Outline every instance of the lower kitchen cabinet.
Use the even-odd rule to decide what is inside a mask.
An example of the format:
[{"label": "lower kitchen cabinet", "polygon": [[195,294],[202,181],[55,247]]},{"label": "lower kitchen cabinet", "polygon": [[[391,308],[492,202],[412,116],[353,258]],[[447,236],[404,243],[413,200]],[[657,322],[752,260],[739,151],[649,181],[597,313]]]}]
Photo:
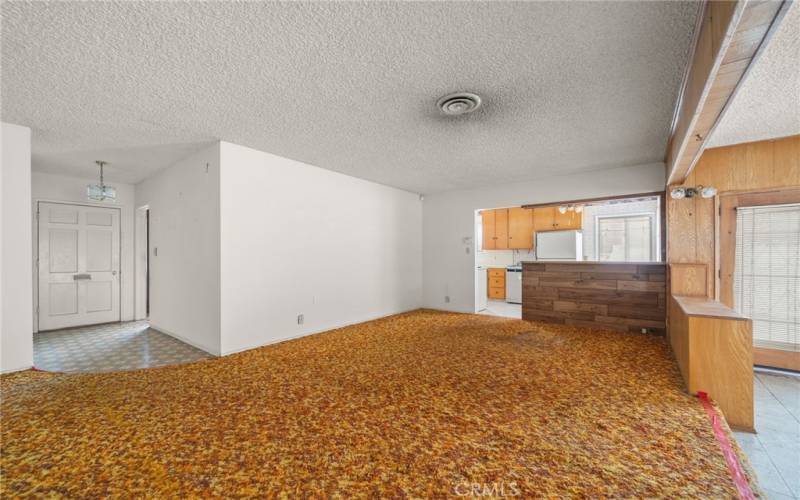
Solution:
[{"label": "lower kitchen cabinet", "polygon": [[489,268],[487,272],[487,276],[488,284],[487,282],[488,297],[492,299],[504,300],[505,298],[506,285],[505,281],[506,277],[505,272],[505,268]]}]

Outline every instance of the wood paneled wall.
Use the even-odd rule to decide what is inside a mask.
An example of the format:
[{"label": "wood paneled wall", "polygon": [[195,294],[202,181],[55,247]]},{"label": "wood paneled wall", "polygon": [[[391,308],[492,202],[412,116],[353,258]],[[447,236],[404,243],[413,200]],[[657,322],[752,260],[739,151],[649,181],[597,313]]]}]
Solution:
[{"label": "wood paneled wall", "polygon": [[[753,192],[800,187],[800,135],[787,138],[736,145],[706,150],[684,183],[687,186],[703,185],[716,187],[720,193],[737,192]],[[674,200],[667,196],[667,259],[670,264],[677,263],[705,264],[706,268],[706,296],[715,298],[718,265],[717,200],[698,198]],[[673,288],[680,287],[683,283],[671,283]]]},{"label": "wood paneled wall", "polygon": [[523,265],[522,313],[523,320],[548,322],[617,330],[639,332],[644,328],[655,333],[664,334],[666,313],[666,286],[665,265],[661,263],[607,263],[589,262],[557,263],[527,262]]}]

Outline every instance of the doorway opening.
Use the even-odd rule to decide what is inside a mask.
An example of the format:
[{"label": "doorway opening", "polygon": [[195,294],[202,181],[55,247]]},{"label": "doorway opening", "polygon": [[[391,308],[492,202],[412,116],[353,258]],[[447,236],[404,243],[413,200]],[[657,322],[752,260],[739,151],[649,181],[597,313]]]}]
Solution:
[{"label": "doorway opening", "polygon": [[752,319],[754,365],[785,370],[800,371],[800,190],[785,190],[776,192],[732,194],[721,197],[720,244],[720,275],[719,300]]},{"label": "doorway opening", "polygon": [[145,230],[146,234],[146,249],[145,266],[146,280],[145,284],[146,306],[145,308],[146,316],[149,317],[150,311],[150,267],[149,263],[150,233],[150,213],[148,208],[145,213],[146,226]]},{"label": "doorway opening", "polygon": [[151,308],[151,277],[150,258],[151,236],[151,217],[149,205],[145,205],[137,208],[136,212],[135,245],[135,320],[142,320],[149,319]]},{"label": "doorway opening", "polygon": [[[531,285],[526,289],[522,282],[522,263],[553,264],[581,261],[614,262],[658,262],[664,260],[663,192],[605,198],[600,198],[477,210],[474,215],[475,267],[475,313],[518,318],[522,318],[524,308],[531,313],[563,319],[572,319],[568,297],[553,296],[551,287],[560,279],[563,286],[564,276],[541,275],[552,285],[543,285],[547,292],[529,291],[540,285]],[[528,306],[522,303],[525,289],[530,294]],[[574,272],[567,280],[581,280],[580,272]],[[530,276],[538,284],[539,277]]]},{"label": "doorway opening", "polygon": [[757,363],[780,368],[800,369],[789,361],[792,356],[797,357],[800,352],[800,204],[739,207],[737,211],[736,256],[734,279],[734,302],[737,310],[753,320],[753,340]]}]

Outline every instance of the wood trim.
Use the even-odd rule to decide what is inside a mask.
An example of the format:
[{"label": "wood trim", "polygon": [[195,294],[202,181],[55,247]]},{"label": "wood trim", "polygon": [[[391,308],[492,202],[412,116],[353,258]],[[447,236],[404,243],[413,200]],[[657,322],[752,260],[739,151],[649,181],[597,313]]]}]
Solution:
[{"label": "wood trim", "polygon": [[673,133],[669,141],[666,154],[667,185],[682,183],[694,167],[704,150],[710,136],[731,102],[744,78],[782,20],[791,2],[756,2],[738,0],[734,1],[709,1],[703,6],[702,21],[690,65],[689,73],[681,90]]},{"label": "wood trim", "polygon": [[757,365],[771,367],[796,371],[800,371],[800,352],[753,347],[754,364]]},{"label": "wood trim", "polygon": [[608,201],[623,199],[632,199],[665,196],[665,191],[657,191],[652,192],[640,193],[624,195],[618,195],[602,197],[567,200],[566,200],[543,203],[522,205],[522,208],[543,208],[568,204],[581,204],[585,205]]}]

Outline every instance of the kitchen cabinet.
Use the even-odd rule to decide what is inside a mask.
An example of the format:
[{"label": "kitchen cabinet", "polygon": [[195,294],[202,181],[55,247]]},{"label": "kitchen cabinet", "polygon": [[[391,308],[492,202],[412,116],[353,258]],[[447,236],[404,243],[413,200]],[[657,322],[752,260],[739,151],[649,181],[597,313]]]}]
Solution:
[{"label": "kitchen cabinet", "polygon": [[509,249],[508,234],[508,209],[495,209],[495,249]]},{"label": "kitchen cabinet", "polygon": [[556,229],[561,230],[566,230],[568,229],[577,230],[581,229],[582,223],[582,218],[581,214],[574,211],[568,211],[563,214],[556,208],[554,212]]},{"label": "kitchen cabinet", "polygon": [[482,227],[482,250],[492,250],[496,248],[495,239],[495,227],[496,219],[494,210],[485,210],[481,211]]},{"label": "kitchen cabinet", "polygon": [[488,282],[487,287],[488,293],[488,297],[492,299],[505,300],[505,295],[506,285],[505,281],[506,277],[506,272],[505,268],[489,268],[487,272],[487,278]]},{"label": "kitchen cabinet", "polygon": [[571,210],[561,215],[557,206],[532,208],[531,209],[519,207],[504,209],[482,210],[480,214],[482,221],[482,250],[519,249],[526,250],[534,248],[534,231],[545,231],[582,229],[581,214]]},{"label": "kitchen cabinet", "polygon": [[493,210],[485,210],[481,212],[482,224],[482,250],[509,249],[508,230],[509,232],[508,209],[495,209]]},{"label": "kitchen cabinet", "polygon": [[579,230],[582,226],[582,218],[581,214],[574,211],[568,211],[563,214],[559,211],[557,206],[551,207],[543,207],[535,208],[533,215],[535,231],[570,230]]},{"label": "kitchen cabinet", "polygon": [[538,207],[533,209],[533,223],[535,231],[547,231],[556,229],[555,222],[555,217],[556,207]]},{"label": "kitchen cabinet", "polygon": [[529,249],[533,248],[533,210],[519,207],[508,209],[508,249]]}]

